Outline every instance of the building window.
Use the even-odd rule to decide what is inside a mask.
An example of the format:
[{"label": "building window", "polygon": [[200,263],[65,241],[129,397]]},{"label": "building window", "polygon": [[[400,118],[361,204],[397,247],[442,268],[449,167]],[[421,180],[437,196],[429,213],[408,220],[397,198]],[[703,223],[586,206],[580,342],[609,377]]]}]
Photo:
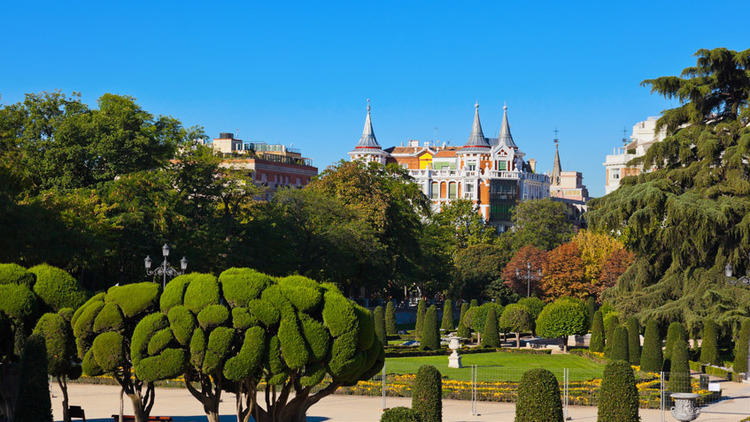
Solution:
[{"label": "building window", "polygon": [[432,199],[438,199],[439,193],[439,186],[437,182],[432,182],[431,186],[430,197]]},{"label": "building window", "polygon": [[466,184],[465,187],[467,193],[473,193],[474,189],[473,184]]},{"label": "building window", "polygon": [[620,169],[612,169],[612,173],[611,174],[613,179],[619,179],[620,177]]},{"label": "building window", "polygon": [[506,161],[498,161],[498,170],[503,171],[504,171],[508,168],[507,167]]},{"label": "building window", "polygon": [[450,184],[449,182],[449,193],[448,195],[449,199],[456,199],[457,195],[457,186],[455,182],[451,182]]}]

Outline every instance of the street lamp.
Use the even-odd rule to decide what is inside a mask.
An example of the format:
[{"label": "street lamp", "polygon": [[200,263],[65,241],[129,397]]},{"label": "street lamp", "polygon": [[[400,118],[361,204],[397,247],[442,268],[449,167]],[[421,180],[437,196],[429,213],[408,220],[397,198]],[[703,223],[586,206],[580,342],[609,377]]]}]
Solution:
[{"label": "street lamp", "polygon": [[[724,269],[724,273],[728,283],[732,285],[741,285],[750,286],[750,276],[744,276],[737,278],[733,278],[733,274],[734,270],[732,264],[728,261]],[[748,259],[750,262],[750,252],[748,255]]]},{"label": "street lamp", "polygon": [[170,252],[170,248],[166,242],[162,247],[163,260],[160,266],[151,271],[152,261],[149,255],[144,260],[144,264],[147,275],[156,277],[161,275],[162,279],[162,287],[164,288],[167,281],[167,277],[172,278],[184,274],[188,263],[187,259],[183,256],[180,262],[180,271],[176,270],[167,260]]},{"label": "street lamp", "polygon": [[527,297],[530,297],[530,281],[533,279],[542,278],[542,269],[540,268],[536,271],[536,276],[532,276],[531,271],[531,264],[528,260],[526,263],[526,269],[527,269],[525,277],[522,277],[519,269],[516,269],[516,278],[525,278],[527,282]]}]

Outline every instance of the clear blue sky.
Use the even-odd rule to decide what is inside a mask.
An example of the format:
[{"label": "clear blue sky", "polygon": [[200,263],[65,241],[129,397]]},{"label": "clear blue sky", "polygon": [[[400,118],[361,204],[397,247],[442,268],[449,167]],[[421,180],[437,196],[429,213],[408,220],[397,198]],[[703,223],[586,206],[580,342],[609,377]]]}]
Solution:
[{"label": "clear blue sky", "polygon": [[538,161],[541,172],[552,168],[554,127],[558,127],[563,170],[581,170],[592,196],[603,195],[603,157],[621,142],[622,130],[670,105],[638,84],[642,79],[674,74],[695,63],[692,55],[698,48],[726,47],[737,50],[750,48],[749,1],[705,2],[482,2],[478,1],[424,2],[397,1],[339,2],[132,2],[5,2],[0,18],[4,35],[0,45],[0,92],[3,105],[20,101],[24,93],[48,90],[79,91],[90,105],[105,92],[132,95],[149,112],[177,117],[186,125],[202,125],[209,136],[238,129],[241,139],[295,145],[321,169],[345,156],[359,138],[364,120],[365,98],[372,98],[374,129],[383,148],[414,138],[422,140],[437,138],[456,144],[464,143],[470,132],[474,101],[478,101],[486,136],[497,135],[502,104],[507,101],[513,135],[521,149]]}]

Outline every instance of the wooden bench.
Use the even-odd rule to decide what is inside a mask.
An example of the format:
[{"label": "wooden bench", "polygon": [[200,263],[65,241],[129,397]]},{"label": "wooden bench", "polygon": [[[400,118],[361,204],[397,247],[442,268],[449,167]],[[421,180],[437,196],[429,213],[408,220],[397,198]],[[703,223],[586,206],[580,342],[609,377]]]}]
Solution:
[{"label": "wooden bench", "polygon": [[[162,416],[149,416],[148,419],[149,422],[172,422],[172,417]],[[134,422],[136,418],[132,415],[123,415],[123,422]],[[119,415],[112,415],[112,417],[115,422],[119,422]]]},{"label": "wooden bench", "polygon": [[79,418],[83,420],[83,422],[86,422],[86,419],[84,410],[79,406],[69,406],[68,409],[68,415],[71,419],[74,418]]}]

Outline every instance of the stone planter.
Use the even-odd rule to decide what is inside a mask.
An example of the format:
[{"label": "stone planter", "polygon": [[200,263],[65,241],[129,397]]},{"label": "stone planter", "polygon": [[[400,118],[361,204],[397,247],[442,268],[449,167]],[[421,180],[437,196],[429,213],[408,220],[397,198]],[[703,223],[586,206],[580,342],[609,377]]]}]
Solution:
[{"label": "stone planter", "polygon": [[669,394],[676,404],[671,409],[672,416],[679,421],[692,421],[696,419],[700,412],[696,405],[696,400],[700,395],[693,393],[673,393]]}]

